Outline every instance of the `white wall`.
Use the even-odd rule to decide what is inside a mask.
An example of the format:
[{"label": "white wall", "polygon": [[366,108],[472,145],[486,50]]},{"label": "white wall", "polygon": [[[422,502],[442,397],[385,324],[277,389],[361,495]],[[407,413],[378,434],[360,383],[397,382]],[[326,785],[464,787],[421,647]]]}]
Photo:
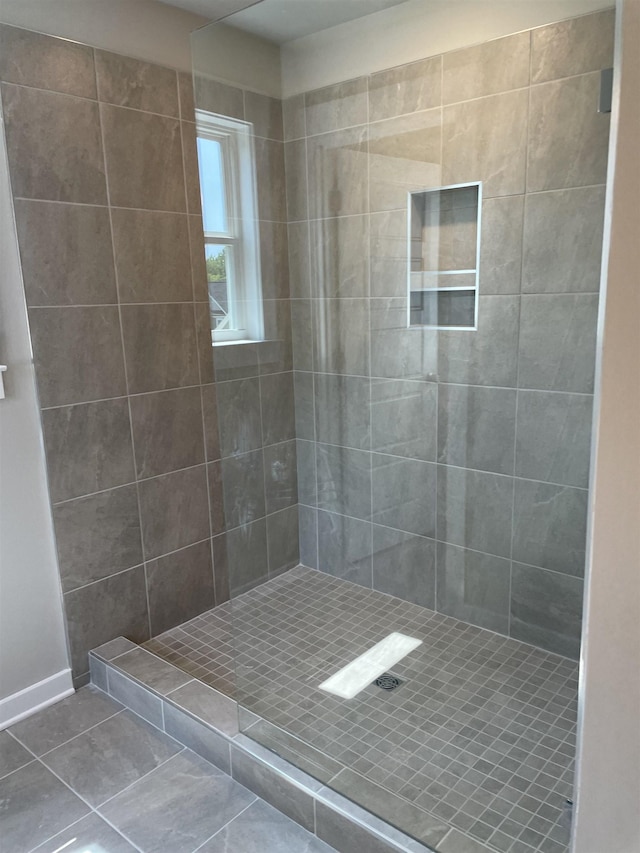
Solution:
[{"label": "white wall", "polygon": [[608,187],[607,228],[610,235],[608,258],[606,238],[603,265],[603,311],[600,330],[602,345],[598,363],[600,406],[595,419],[596,434],[591,497],[591,534],[588,561],[588,583],[582,653],[582,698],[577,781],[577,804],[573,853],[638,853],[640,849],[640,223],[640,99],[640,0],[625,0],[618,5],[617,63],[621,61],[617,139],[614,116],[610,167],[615,163],[614,179]]},{"label": "white wall", "polygon": [[154,0],[0,0],[0,21],[51,35],[55,35],[141,59],[187,71],[191,71],[190,35],[193,30],[207,23],[208,19]]},{"label": "white wall", "polygon": [[3,130],[0,123],[0,256],[2,260],[2,279],[0,285],[0,362],[9,366],[5,378],[6,398],[0,401],[0,729],[16,717],[69,693],[72,689],[63,619],[62,603],[47,486],[41,428],[13,216]]},{"label": "white wall", "polygon": [[614,0],[409,0],[404,4],[286,43],[282,49],[282,76],[284,97],[477,43],[556,21],[612,6]]}]

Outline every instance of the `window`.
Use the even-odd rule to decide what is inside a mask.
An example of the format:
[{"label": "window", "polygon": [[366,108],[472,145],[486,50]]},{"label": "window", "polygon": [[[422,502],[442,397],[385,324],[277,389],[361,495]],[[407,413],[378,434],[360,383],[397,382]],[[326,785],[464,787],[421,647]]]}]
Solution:
[{"label": "window", "polygon": [[198,110],[196,114],[197,124],[197,144],[201,191],[212,337],[212,343],[248,340],[262,340],[264,336],[260,275],[258,217],[257,213],[255,163],[251,124]]}]

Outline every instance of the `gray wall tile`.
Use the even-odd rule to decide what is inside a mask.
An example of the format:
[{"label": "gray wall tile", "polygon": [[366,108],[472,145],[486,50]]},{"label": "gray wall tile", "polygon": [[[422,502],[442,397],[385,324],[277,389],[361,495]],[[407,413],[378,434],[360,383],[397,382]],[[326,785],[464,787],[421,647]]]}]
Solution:
[{"label": "gray wall tile", "polygon": [[584,575],[588,494],[586,490],[516,479],[515,491],[513,545],[513,560],[579,577]]},{"label": "gray wall tile", "polygon": [[243,93],[241,89],[213,80],[196,73],[194,77],[195,105],[199,109],[234,118],[244,119]]},{"label": "gray wall tile", "polygon": [[367,297],[369,293],[369,269],[368,265],[369,243],[369,218],[366,214],[357,216],[343,216],[309,222],[310,235],[311,295],[315,297]]},{"label": "gray wall tile", "polygon": [[178,120],[133,110],[101,104],[101,112],[111,205],[118,207],[127,207],[184,212],[186,208],[180,125]]},{"label": "gray wall tile", "polygon": [[367,299],[323,299],[314,304],[313,332],[314,367],[316,371],[328,373],[339,373],[364,376],[369,375],[369,344],[368,337],[369,315],[369,305]]},{"label": "gray wall tile", "polygon": [[180,126],[180,134],[182,142],[182,148],[185,179],[186,204],[187,210],[190,214],[201,215],[201,202],[199,172],[197,148],[196,125],[190,121],[181,121]]},{"label": "gray wall tile", "polygon": [[186,72],[179,71],[177,75],[178,79],[178,91],[180,106],[180,117],[184,120],[192,122],[195,120],[194,84],[193,75]]},{"label": "gray wall tile", "polygon": [[408,269],[407,246],[407,215],[405,210],[393,210],[370,214],[370,292],[372,297],[401,297],[406,293]]},{"label": "gray wall tile", "polygon": [[598,314],[598,294],[541,294],[543,295],[522,295],[519,346],[518,382],[520,387],[536,389],[592,393],[593,389],[596,349],[596,337]]},{"label": "gray wall tile", "polygon": [[198,384],[198,360],[195,331],[193,306],[189,304],[156,304],[152,305],[126,305],[121,308],[122,324],[129,392],[133,394]]},{"label": "gray wall tile", "polygon": [[415,381],[376,379],[371,384],[371,403],[372,449],[378,452],[426,461],[435,461],[436,454],[437,404],[438,386],[434,383]]},{"label": "gray wall tile", "polygon": [[318,569],[339,578],[370,588],[372,584],[372,566],[371,523],[334,513],[319,511],[317,515],[318,557]]},{"label": "gray wall tile", "polygon": [[372,459],[372,518],[375,522],[404,531],[430,537],[435,537],[436,523],[436,466],[431,463],[375,453]]},{"label": "gray wall tile", "polygon": [[371,375],[375,377],[437,381],[438,355],[444,333],[431,329],[407,328],[407,296],[400,298],[376,298],[370,300],[371,321]]},{"label": "gray wall tile", "polygon": [[483,195],[487,197],[518,194],[524,191],[525,175],[526,139],[528,92],[521,90],[487,97],[443,108],[443,144],[442,185],[483,180]]},{"label": "gray wall tile", "polygon": [[211,530],[213,536],[223,532],[226,528],[224,498],[224,483],[222,473],[222,461],[216,461],[207,465],[207,475],[209,494],[209,503]]},{"label": "gray wall tile", "polygon": [[[290,298],[307,298],[311,296],[310,279],[309,244],[309,227],[306,221],[288,223],[289,276],[290,280]],[[287,189],[290,181],[287,177]]]},{"label": "gray wall tile", "polygon": [[263,180],[257,182],[258,209],[260,219],[281,222],[287,222],[284,147],[283,142],[258,138],[254,139],[256,166],[257,175],[270,176],[268,181]]},{"label": "gray wall tile", "polygon": [[314,381],[314,375],[310,372],[296,371],[294,373],[294,382],[296,429],[296,438],[313,441],[315,437]]},{"label": "gray wall tile", "polygon": [[370,448],[371,440],[370,418],[371,412],[370,380],[366,378],[324,374],[316,374],[314,381],[315,399],[316,437],[319,442],[365,450]]},{"label": "gray wall tile", "polygon": [[298,506],[292,506],[268,516],[266,520],[267,528],[268,564],[269,576],[272,577],[298,565],[300,561],[298,518]]},{"label": "gray wall tile", "polygon": [[0,29],[0,79],[25,86],[51,90],[87,98],[96,98],[96,87],[94,61],[92,48],[66,39],[51,37],[23,29],[2,25]]},{"label": "gray wall tile", "polygon": [[318,508],[362,519],[371,519],[371,458],[368,452],[329,445],[316,444],[318,495]]},{"label": "gray wall tile", "polygon": [[438,388],[438,461],[446,464],[507,474],[513,474],[516,418],[516,390],[440,384]]},{"label": "gray wall tile", "polygon": [[116,306],[31,308],[29,313],[38,387],[41,406],[48,407],[121,396],[126,393],[124,366],[118,310]]},{"label": "gray wall tile", "polygon": [[135,478],[131,440],[131,431],[127,399],[119,399],[46,410],[42,412],[45,444],[48,466],[50,495],[53,502],[61,501],[132,482]]},{"label": "gray wall tile", "polygon": [[290,302],[284,299],[271,300],[265,299],[263,303],[265,340],[261,342],[258,348],[261,375],[269,373],[278,373],[293,370],[293,359]]},{"label": "gray wall tile", "polygon": [[591,396],[585,395],[531,391],[520,391],[518,397],[517,435],[516,444],[516,476],[586,488],[588,484],[592,409],[593,401]]},{"label": "gray wall tile", "polygon": [[268,566],[266,526],[266,519],[261,519],[234,529],[225,534],[227,551],[229,586],[232,598],[265,581],[268,577]]},{"label": "gray wall tile", "polygon": [[432,540],[374,524],[372,545],[373,561],[373,588],[380,591],[431,609],[435,609],[436,567],[436,543]]},{"label": "gray wall tile", "polygon": [[599,291],[603,232],[605,187],[600,186],[531,194],[526,197],[523,243],[523,269],[522,290],[526,293],[565,292],[595,292]]},{"label": "gray wall tile", "polygon": [[192,300],[191,264],[187,215],[169,213],[119,209],[113,209],[112,216],[119,297],[121,302],[186,302]]},{"label": "gray wall tile", "polygon": [[295,408],[293,378],[293,372],[288,372],[260,377],[260,398],[262,417],[262,437],[264,445],[268,445],[290,440],[295,438]]},{"label": "gray wall tile", "polygon": [[261,422],[259,388],[259,379],[248,379],[222,383],[217,386],[221,453],[223,457],[259,448],[261,444]]},{"label": "gray wall tile", "polygon": [[263,450],[257,450],[224,459],[221,464],[222,483],[224,498],[224,512],[226,527],[231,528],[257,520],[265,516],[265,487],[263,457]]},{"label": "gray wall tile", "polygon": [[441,101],[442,58],[437,56],[372,74],[369,79],[369,121],[375,121],[403,114],[410,113],[439,106]]},{"label": "gray wall tile", "polygon": [[312,318],[314,309],[312,299],[293,299],[291,303],[292,343],[293,364],[296,370],[313,371],[313,325]]},{"label": "gray wall tile", "polygon": [[281,100],[256,93],[247,91],[244,95],[245,120],[253,124],[253,132],[256,136],[283,141],[283,112]]},{"label": "gray wall tile", "polygon": [[533,192],[558,188],[604,184],[606,177],[610,116],[597,112],[600,74],[593,73],[531,87],[527,176],[527,191]]},{"label": "gray wall tile", "polygon": [[282,104],[284,131],[284,137],[287,141],[301,138],[306,136],[305,105],[305,98],[304,94],[300,94],[285,99]]},{"label": "gray wall tile", "polygon": [[44,199],[103,205],[107,199],[98,107],[94,102],[69,96],[6,84],[2,84],[2,90],[7,148],[13,192],[16,197]]},{"label": "gray wall tile", "polygon": [[263,221],[259,223],[262,295],[267,299],[287,299],[289,295],[289,274],[288,237],[287,224],[283,222],[271,222]]},{"label": "gray wall tile", "polygon": [[151,635],[155,636],[198,615],[215,605],[210,541],[208,539],[170,555],[147,562],[146,571],[151,631]]},{"label": "gray wall tile", "polygon": [[113,304],[117,303],[109,213],[107,208],[21,200],[15,200],[15,210],[24,284],[28,305],[74,305]]},{"label": "gray wall tile", "polygon": [[479,286],[482,295],[520,293],[521,271],[523,248],[522,230],[523,226],[524,196],[517,195],[484,199],[482,205]]},{"label": "gray wall tile", "polygon": [[579,653],[582,615],[583,580],[541,569],[514,563],[512,574],[510,636],[575,659]]},{"label": "gray wall tile", "polygon": [[210,533],[207,493],[206,468],[203,465],[141,481],[138,486],[143,542],[146,560],[171,552],[209,537]]},{"label": "gray wall tile", "polygon": [[315,507],[318,499],[316,477],[317,479],[316,448],[315,442],[302,440],[296,440],[296,446],[298,473],[298,490],[299,502],[302,504]]},{"label": "gray wall tile", "polygon": [[284,150],[286,185],[286,202],[288,222],[306,220],[308,213],[307,205],[308,201],[307,171],[306,162],[306,140],[297,140],[285,143]]},{"label": "gray wall tile", "polygon": [[165,703],[164,708],[164,720],[166,733],[229,775],[231,768],[229,750],[230,750],[229,741],[206,726],[184,713]]},{"label": "gray wall tile", "polygon": [[437,610],[460,620],[506,634],[509,628],[509,597],[511,574],[509,560],[476,552],[439,542],[437,553]]},{"label": "gray wall tile", "polygon": [[[131,679],[114,669],[105,667],[107,682],[107,687],[109,694],[122,703],[136,714],[162,730],[163,725],[162,710],[162,700]],[[90,656],[91,671],[93,676],[94,657]]]},{"label": "gray wall tile", "polygon": [[315,219],[367,213],[367,169],[368,165],[366,128],[360,127],[337,131],[309,138],[307,142],[308,169],[309,217]]},{"label": "gray wall tile", "polygon": [[494,474],[450,467],[440,465],[438,469],[438,506],[437,529],[438,540],[505,557],[510,557],[511,537],[510,533],[512,506],[513,484],[512,478]]},{"label": "gray wall tile", "polygon": [[74,672],[80,674],[88,671],[88,651],[104,643],[115,636],[124,636],[139,644],[149,639],[149,620],[143,566],[132,569],[66,593],[64,599],[68,634],[71,651],[71,661]]},{"label": "gray wall tile", "polygon": [[105,51],[97,50],[95,54],[96,70],[99,100],[110,104],[177,117],[179,110],[176,72],[169,68],[157,65]]},{"label": "gray wall tile", "polygon": [[203,419],[200,388],[194,387],[133,396],[130,400],[130,405],[137,472],[137,476],[141,479],[196,465],[204,462]]},{"label": "gray wall tile", "polygon": [[530,47],[530,34],[526,31],[506,38],[495,39],[472,47],[446,53],[443,57],[443,103],[445,104],[477,98],[528,86],[529,82]]},{"label": "gray wall tile", "polygon": [[532,46],[532,59],[531,74],[532,84],[611,67],[613,63],[613,50],[615,11],[611,9],[586,15],[535,29],[531,32]]},{"label": "gray wall tile", "polygon": [[59,504],[53,507],[53,516],[63,591],[67,591],[123,570],[141,564],[143,559],[136,486],[130,485]]},{"label": "gray wall tile", "polygon": [[296,441],[292,440],[264,448],[264,481],[266,508],[266,513],[272,513],[297,504],[298,500]]},{"label": "gray wall tile", "polygon": [[300,558],[301,564],[310,568],[318,568],[317,539],[318,531],[317,518],[318,514],[316,510],[302,505],[298,505],[299,523],[299,536]]},{"label": "gray wall tile", "polygon": [[218,420],[217,397],[216,385],[210,384],[201,386],[202,398],[203,421],[206,456],[208,461],[212,461],[220,458],[220,446]]},{"label": "gray wall tile", "polygon": [[355,79],[305,93],[306,120],[306,132],[308,136],[366,123],[368,114],[367,97],[367,78],[361,77]]}]

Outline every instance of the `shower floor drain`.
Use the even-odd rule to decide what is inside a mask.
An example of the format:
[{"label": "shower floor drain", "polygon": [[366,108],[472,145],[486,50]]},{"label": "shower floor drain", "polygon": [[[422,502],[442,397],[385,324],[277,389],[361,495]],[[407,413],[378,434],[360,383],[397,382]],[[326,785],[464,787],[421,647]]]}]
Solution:
[{"label": "shower floor drain", "polygon": [[374,681],[374,685],[379,687],[385,690],[392,690],[398,687],[402,683],[399,678],[389,673],[385,673],[378,678]]}]

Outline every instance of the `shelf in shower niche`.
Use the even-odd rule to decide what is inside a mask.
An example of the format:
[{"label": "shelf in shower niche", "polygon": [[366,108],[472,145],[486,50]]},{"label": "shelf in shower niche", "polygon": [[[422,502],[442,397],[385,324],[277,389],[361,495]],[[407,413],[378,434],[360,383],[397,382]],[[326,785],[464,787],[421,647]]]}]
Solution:
[{"label": "shelf in shower niche", "polygon": [[470,183],[417,191],[409,193],[409,226],[408,325],[440,329],[473,330],[477,329],[478,295],[478,277],[480,236],[481,182]]}]

